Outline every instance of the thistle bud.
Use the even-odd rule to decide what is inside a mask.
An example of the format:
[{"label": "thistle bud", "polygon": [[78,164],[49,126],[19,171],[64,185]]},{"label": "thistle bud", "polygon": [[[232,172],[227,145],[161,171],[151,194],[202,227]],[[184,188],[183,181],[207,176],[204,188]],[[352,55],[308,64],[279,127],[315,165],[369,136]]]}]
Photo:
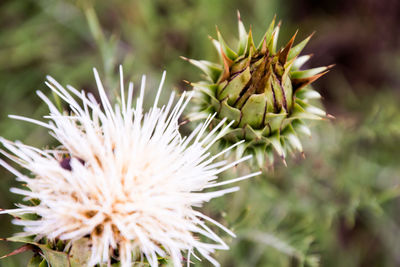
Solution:
[{"label": "thistle bud", "polygon": [[284,160],[288,152],[297,151],[304,152],[298,136],[299,132],[310,135],[310,131],[303,120],[319,120],[326,116],[325,111],[311,104],[312,100],[320,98],[320,94],[309,86],[314,81],[326,73],[331,66],[300,70],[301,66],[309,59],[311,55],[298,56],[310,39],[312,35],[294,46],[294,42],[297,32],[283,48],[277,50],[277,43],[280,25],[275,26],[275,18],[273,19],[260,43],[256,46],[253,40],[251,29],[247,32],[238,12],[239,40],[237,51],[232,50],[226,43],[217,28],[218,40],[212,40],[221,58],[221,64],[214,63],[202,60],[185,59],[200,69],[206,74],[207,80],[197,83],[191,83],[197,93],[197,106],[195,112],[190,115],[192,119],[206,118],[211,114],[216,113],[218,119],[226,118],[230,121],[234,121],[229,132],[224,139],[226,145],[242,140],[247,140],[237,147],[237,156],[241,157],[243,153],[256,155],[257,164],[261,167],[267,163],[272,164],[274,157],[274,151]]}]

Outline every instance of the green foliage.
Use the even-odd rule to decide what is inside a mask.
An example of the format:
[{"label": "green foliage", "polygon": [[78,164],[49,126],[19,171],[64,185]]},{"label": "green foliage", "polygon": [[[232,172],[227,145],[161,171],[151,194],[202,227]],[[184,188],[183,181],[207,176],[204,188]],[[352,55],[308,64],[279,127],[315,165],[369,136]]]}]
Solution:
[{"label": "green foliage", "polygon": [[[334,97],[325,100],[329,112],[337,117],[336,121],[323,123],[313,130],[313,137],[304,143],[306,159],[296,158],[289,160],[287,168],[280,164],[263,176],[240,183],[241,191],[207,205],[206,212],[214,218],[231,227],[237,233],[237,238],[227,240],[232,250],[216,253],[222,266],[361,266],[397,266],[397,253],[400,248],[399,235],[399,193],[400,169],[399,162],[400,126],[399,97],[393,90],[378,88],[368,94],[357,93],[351,94],[351,87],[336,78]],[[210,0],[124,1],[72,1],[29,0],[24,1],[3,1],[0,5],[0,81],[0,135],[13,140],[20,140],[40,147],[53,144],[43,129],[8,119],[6,114],[28,115],[39,120],[46,111],[34,93],[37,88],[49,94],[43,83],[45,74],[50,74],[62,83],[77,85],[89,91],[92,78],[91,68],[96,66],[107,76],[107,87],[116,88],[117,84],[112,75],[120,63],[124,65],[127,80],[138,81],[139,75],[148,74],[151,84],[157,84],[162,70],[168,69],[167,89],[177,84],[178,90],[185,89],[180,80],[196,80],[199,74],[179,59],[180,54],[193,58],[218,59],[206,37],[217,23],[225,34],[226,43],[233,43],[236,30],[235,12],[238,8],[248,24],[254,24],[253,34],[258,40],[275,13],[287,23],[281,33],[285,39],[301,25],[293,25],[285,14],[290,5],[277,0],[268,1]],[[0,169],[0,208],[12,208],[14,203],[21,201],[7,190],[17,184],[11,175]],[[15,267],[26,266],[48,266],[42,258],[27,252],[0,261],[0,266]],[[5,237],[22,230],[10,223],[10,218],[2,215],[0,236]],[[21,246],[21,244],[1,241],[0,255],[4,255]],[[46,247],[39,247],[48,253],[48,258],[65,258],[61,251],[55,254]],[[320,18],[309,18],[310,30],[318,30]],[[208,265],[192,259],[199,266]],[[156,92],[148,92],[149,98]],[[340,77],[340,72],[332,77]],[[395,74],[399,69],[393,68]]]}]

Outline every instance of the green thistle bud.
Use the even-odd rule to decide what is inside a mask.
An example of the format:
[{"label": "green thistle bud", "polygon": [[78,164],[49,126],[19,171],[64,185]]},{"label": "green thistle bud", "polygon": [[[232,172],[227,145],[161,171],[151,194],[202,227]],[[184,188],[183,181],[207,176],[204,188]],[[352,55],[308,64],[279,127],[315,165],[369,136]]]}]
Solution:
[{"label": "green thistle bud", "polygon": [[331,66],[303,70],[299,69],[311,56],[298,56],[308,42],[311,36],[294,46],[293,45],[296,33],[284,48],[276,50],[280,24],[275,27],[275,17],[258,46],[254,44],[251,30],[247,33],[238,13],[239,29],[239,44],[236,52],[229,48],[217,29],[218,40],[211,39],[220,55],[222,64],[217,64],[202,60],[185,59],[202,70],[207,76],[207,82],[191,83],[197,93],[197,104],[196,111],[190,115],[191,119],[202,119],[216,112],[218,119],[227,118],[231,121],[235,121],[225,139],[226,145],[242,140],[246,140],[237,149],[237,156],[240,157],[243,153],[255,154],[257,163],[261,168],[267,162],[272,164],[274,157],[274,151],[284,160],[288,152],[297,151],[303,152],[302,145],[298,137],[298,132],[310,135],[310,131],[303,120],[319,120],[326,116],[326,112],[312,105],[310,100],[320,98],[320,94],[308,85],[326,73]]}]

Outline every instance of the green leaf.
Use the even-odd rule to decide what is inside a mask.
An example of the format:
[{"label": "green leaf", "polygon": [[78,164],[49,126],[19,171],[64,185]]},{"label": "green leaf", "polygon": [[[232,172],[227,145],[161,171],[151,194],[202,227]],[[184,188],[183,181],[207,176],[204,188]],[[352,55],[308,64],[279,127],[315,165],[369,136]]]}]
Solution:
[{"label": "green leaf", "polygon": [[40,248],[44,256],[50,267],[70,267],[68,256],[66,253],[62,252],[55,251],[51,249],[46,245],[37,244],[39,245],[36,245]]},{"label": "green leaf", "polygon": [[31,244],[38,247],[42,252],[44,257],[48,263],[50,267],[70,267],[68,256],[66,253],[53,250],[46,245],[40,244],[38,243],[33,241],[35,237],[31,236],[15,236],[6,239],[7,241],[16,242],[20,242],[24,243]]},{"label": "green leaf", "polygon": [[[28,267],[38,267],[47,266],[45,259],[44,259],[39,255],[34,255],[29,262],[27,266]],[[44,265],[43,264],[44,261],[44,264],[46,264],[46,265]]]},{"label": "green leaf", "polygon": [[72,244],[71,249],[69,253],[69,255],[71,267],[75,267],[86,266],[88,263],[90,259],[91,255],[91,251],[90,242],[88,238],[83,238],[76,241]]},{"label": "green leaf", "polygon": [[18,242],[32,244],[37,245],[36,241],[35,243],[34,240],[34,236],[14,236],[12,237],[6,238],[6,241],[14,242]]}]

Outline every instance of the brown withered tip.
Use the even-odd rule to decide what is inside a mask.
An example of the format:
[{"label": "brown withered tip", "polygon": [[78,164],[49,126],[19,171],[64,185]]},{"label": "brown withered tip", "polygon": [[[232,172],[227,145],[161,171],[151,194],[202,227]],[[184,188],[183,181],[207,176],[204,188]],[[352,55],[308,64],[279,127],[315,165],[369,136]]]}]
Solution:
[{"label": "brown withered tip", "polygon": [[326,65],[327,70],[331,70],[332,68],[336,66],[336,64],[332,64],[327,66]]},{"label": "brown withered tip", "polygon": [[279,56],[279,60],[281,64],[285,64],[287,60],[287,58],[291,48],[292,48],[296,35],[297,37],[298,31],[297,29],[296,31],[292,37],[283,49],[280,51]]},{"label": "brown withered tip", "polygon": [[305,78],[295,79],[292,80],[293,89],[295,92],[300,89],[310,84],[316,80],[330,71],[328,68],[327,70],[319,74],[317,74],[313,76]]},{"label": "brown withered tip", "polygon": [[180,56],[180,58],[186,61],[188,61],[190,60],[186,57],[182,56]]},{"label": "brown withered tip", "polygon": [[186,80],[182,80],[185,84],[190,85],[192,85],[191,82],[190,82]]},{"label": "brown withered tip", "polygon": [[304,160],[306,157],[304,151],[301,152],[301,156]]},{"label": "brown withered tip", "polygon": [[233,61],[228,58],[225,54],[221,45],[220,49],[223,61],[224,66],[223,70],[223,74],[221,78],[221,81],[227,80],[229,78],[230,74],[230,67],[233,62]]}]

